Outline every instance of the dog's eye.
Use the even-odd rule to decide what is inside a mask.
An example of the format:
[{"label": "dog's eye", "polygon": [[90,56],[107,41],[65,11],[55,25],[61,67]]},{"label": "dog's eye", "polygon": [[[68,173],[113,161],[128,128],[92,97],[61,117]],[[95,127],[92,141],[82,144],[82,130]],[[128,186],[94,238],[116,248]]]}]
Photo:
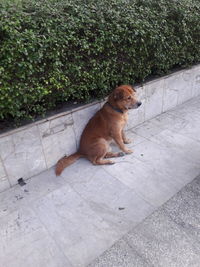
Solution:
[{"label": "dog's eye", "polygon": [[130,100],[131,98],[131,96],[130,96],[126,99]]}]

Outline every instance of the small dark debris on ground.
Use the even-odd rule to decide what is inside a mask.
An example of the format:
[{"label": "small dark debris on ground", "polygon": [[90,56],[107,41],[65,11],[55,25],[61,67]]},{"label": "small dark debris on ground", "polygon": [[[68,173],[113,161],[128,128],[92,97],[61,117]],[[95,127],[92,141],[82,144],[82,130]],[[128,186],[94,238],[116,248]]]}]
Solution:
[{"label": "small dark debris on ground", "polygon": [[21,179],[18,179],[18,184],[21,186],[27,185],[26,184],[23,178],[19,178]]}]

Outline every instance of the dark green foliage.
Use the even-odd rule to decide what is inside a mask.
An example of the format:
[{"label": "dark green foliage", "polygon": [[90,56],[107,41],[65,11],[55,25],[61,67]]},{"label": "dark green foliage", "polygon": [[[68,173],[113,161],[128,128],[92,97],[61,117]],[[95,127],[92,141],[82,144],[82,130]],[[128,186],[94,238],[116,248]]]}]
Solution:
[{"label": "dark green foliage", "polygon": [[6,120],[12,118],[17,121],[26,118],[33,118],[39,114],[43,114],[60,103],[70,100],[88,101],[92,97],[99,97],[105,95],[119,83],[133,83],[137,81],[143,81],[150,75],[160,75],[166,73],[172,68],[180,66],[187,66],[199,62],[200,56],[200,0],[192,0],[101,0],[23,0],[5,1],[0,3],[0,120]]}]

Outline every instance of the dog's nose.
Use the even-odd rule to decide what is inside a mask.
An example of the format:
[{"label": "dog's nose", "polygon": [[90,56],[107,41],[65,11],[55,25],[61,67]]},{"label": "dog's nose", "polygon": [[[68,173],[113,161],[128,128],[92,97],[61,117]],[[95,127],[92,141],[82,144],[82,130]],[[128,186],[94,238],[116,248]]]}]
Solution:
[{"label": "dog's nose", "polygon": [[142,102],[137,102],[138,107],[142,105]]}]

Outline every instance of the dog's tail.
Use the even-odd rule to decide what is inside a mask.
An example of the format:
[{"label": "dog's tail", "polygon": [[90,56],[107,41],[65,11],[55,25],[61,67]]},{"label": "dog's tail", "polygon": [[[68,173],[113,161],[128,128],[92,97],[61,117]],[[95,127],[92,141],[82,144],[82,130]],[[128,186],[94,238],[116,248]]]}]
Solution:
[{"label": "dog's tail", "polygon": [[65,156],[62,158],[57,162],[55,170],[56,176],[60,175],[64,169],[68,166],[72,164],[78,159],[83,156],[78,152],[77,152],[73,154],[67,157],[68,156]]}]

